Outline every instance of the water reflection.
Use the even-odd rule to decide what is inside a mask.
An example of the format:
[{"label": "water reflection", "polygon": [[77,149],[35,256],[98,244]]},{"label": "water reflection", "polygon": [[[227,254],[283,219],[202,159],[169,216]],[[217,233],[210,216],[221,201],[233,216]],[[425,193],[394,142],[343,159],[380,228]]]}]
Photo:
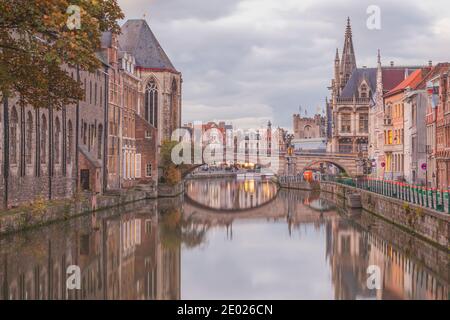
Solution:
[{"label": "water reflection", "polygon": [[268,180],[253,179],[247,180],[236,180],[232,177],[227,179],[205,179],[188,181],[186,185],[186,195],[192,200],[201,205],[214,209],[230,211],[244,210],[261,206],[274,199],[277,193],[277,186]]},{"label": "water reflection", "polygon": [[[345,212],[340,213],[319,194],[281,190],[275,200],[261,207],[231,213],[221,212],[178,199],[143,202],[99,213],[93,217],[85,217],[0,239],[0,299],[8,299],[249,299],[448,299],[448,254],[433,247],[365,213],[347,217]],[[366,284],[367,277],[366,270],[369,265],[380,266],[382,274],[382,290],[368,290]],[[66,290],[66,270],[69,265],[78,265],[81,269],[81,290]]]}]

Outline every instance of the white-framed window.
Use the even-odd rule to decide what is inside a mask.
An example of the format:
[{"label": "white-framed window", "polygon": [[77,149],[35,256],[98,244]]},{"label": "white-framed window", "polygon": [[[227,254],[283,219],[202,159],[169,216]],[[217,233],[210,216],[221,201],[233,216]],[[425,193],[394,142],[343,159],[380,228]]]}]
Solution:
[{"label": "white-framed window", "polygon": [[152,139],[152,132],[149,130],[148,129],[145,133],[145,138],[148,139]]},{"label": "white-framed window", "polygon": [[123,161],[123,178],[126,179],[128,178],[127,173],[127,152],[124,152]]},{"label": "white-framed window", "polygon": [[136,169],[135,173],[135,177],[139,179],[140,177],[141,179],[141,154],[136,154],[135,157],[135,165]]},{"label": "white-framed window", "polygon": [[146,168],[146,177],[152,177],[152,165],[151,163],[147,163]]}]

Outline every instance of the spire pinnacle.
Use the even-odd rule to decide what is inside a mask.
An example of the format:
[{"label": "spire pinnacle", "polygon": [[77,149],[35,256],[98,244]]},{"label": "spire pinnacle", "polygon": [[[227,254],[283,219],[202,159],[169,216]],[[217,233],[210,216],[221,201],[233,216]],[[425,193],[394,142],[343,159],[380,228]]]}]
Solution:
[{"label": "spire pinnacle", "polygon": [[347,21],[347,25],[345,34],[344,47],[342,54],[340,71],[343,76],[341,86],[344,87],[355,69],[357,68],[352,36],[350,17],[348,17]]}]

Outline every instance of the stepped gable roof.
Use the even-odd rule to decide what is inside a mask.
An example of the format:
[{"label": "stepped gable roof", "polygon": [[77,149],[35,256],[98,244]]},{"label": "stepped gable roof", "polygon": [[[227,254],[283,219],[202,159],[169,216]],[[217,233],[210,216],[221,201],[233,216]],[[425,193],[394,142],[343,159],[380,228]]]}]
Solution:
[{"label": "stepped gable roof", "polygon": [[339,98],[352,98],[359,95],[358,91],[361,83],[365,80],[369,86],[372,92],[376,92],[377,74],[377,68],[358,68],[355,69],[343,90]]},{"label": "stepped gable roof", "polygon": [[138,67],[149,69],[165,70],[166,71],[178,72],[175,68],[147,23],[146,20],[140,19],[135,20],[128,20],[121,28],[122,33],[119,37],[120,48],[125,51],[133,55],[136,59],[136,63]]}]

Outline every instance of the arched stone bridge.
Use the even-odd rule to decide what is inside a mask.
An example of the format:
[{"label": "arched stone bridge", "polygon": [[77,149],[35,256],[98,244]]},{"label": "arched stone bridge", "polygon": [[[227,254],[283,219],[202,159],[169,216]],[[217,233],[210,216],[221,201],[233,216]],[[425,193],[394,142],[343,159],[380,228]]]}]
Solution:
[{"label": "arched stone bridge", "polygon": [[312,168],[317,167],[322,163],[327,164],[333,164],[345,172],[352,177],[362,174],[363,168],[358,164],[360,159],[357,155],[347,154],[317,153],[297,153],[291,157],[285,155],[280,158],[280,164],[279,175],[296,175],[301,174],[305,171]]},{"label": "arched stone bridge", "polygon": [[[278,164],[277,162],[278,169],[275,173],[280,176],[301,174],[305,171],[312,168],[317,167],[322,163],[327,164],[333,164],[346,173],[351,177],[354,177],[363,173],[363,168],[358,163],[360,159],[358,155],[350,154],[324,153],[297,153],[291,157],[286,154],[280,154]],[[195,165],[187,165],[182,175],[185,176],[201,166],[203,164],[197,164]],[[256,163],[260,163],[258,156]]]}]

